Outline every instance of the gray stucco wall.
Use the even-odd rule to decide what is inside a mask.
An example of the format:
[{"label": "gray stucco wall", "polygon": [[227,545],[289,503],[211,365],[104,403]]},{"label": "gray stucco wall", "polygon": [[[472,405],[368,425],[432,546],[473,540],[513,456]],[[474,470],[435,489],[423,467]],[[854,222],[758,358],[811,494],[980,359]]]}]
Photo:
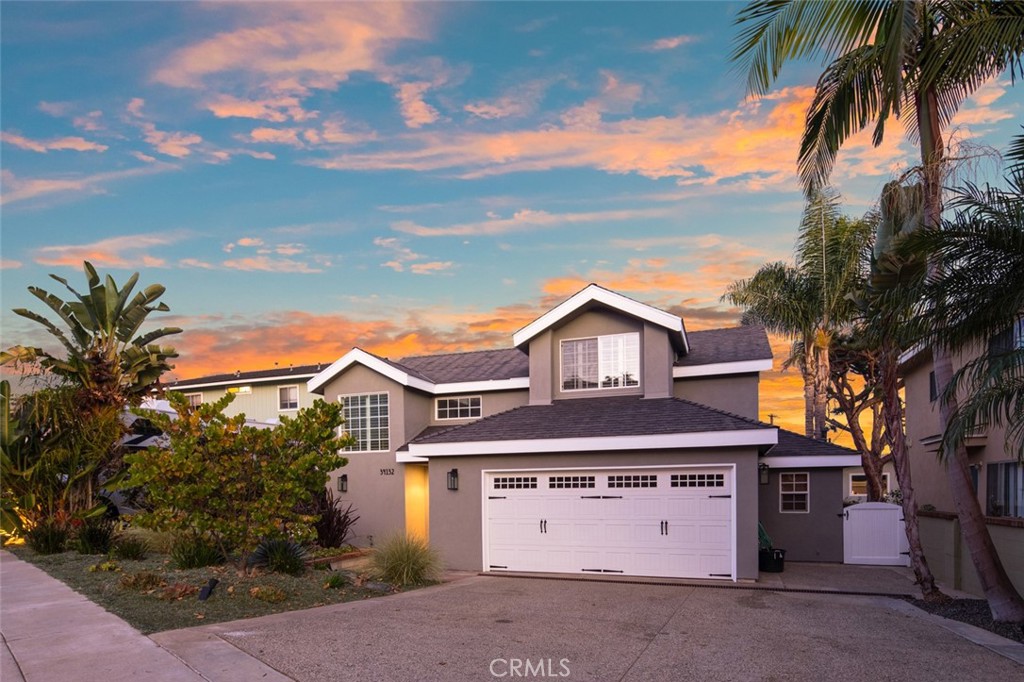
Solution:
[{"label": "gray stucco wall", "polygon": [[[758,486],[760,520],[771,537],[776,548],[786,550],[786,559],[794,561],[843,562],[843,526],[842,522],[844,482],[842,469],[832,469],[772,469],[769,473],[769,484]],[[809,472],[809,513],[780,513],[779,490],[779,471]]]},{"label": "gray stucco wall", "polygon": [[[529,403],[529,389],[518,389],[520,390],[484,392],[472,392],[461,394],[447,394],[435,396],[429,396],[430,414],[430,425],[437,426],[448,426],[452,427],[470,423],[478,418],[443,420],[436,420],[436,400],[440,398],[453,398],[469,396],[479,396],[481,400],[482,417],[486,417],[513,409]],[[410,435],[419,432],[409,430]]]},{"label": "gray stucco wall", "polygon": [[[606,335],[636,332],[640,334],[640,377],[644,376],[646,361],[644,354],[643,324],[639,321],[620,314],[598,310],[591,310],[553,330],[548,351],[551,356],[551,382],[554,400],[620,395],[630,395],[643,394],[644,385],[635,387],[612,389],[579,390],[565,392],[561,390],[561,340],[584,338]],[[531,343],[531,358],[534,352],[534,347]]]},{"label": "gray stucco wall", "polygon": [[[576,454],[432,457],[429,466],[430,534],[431,544],[440,552],[447,568],[463,570],[481,570],[483,553],[482,539],[483,527],[483,472],[487,470],[518,469],[617,467],[661,465],[736,464],[734,487],[737,515],[737,570],[739,579],[754,579],[758,578],[757,561],[757,448],[723,448],[677,451],[583,453]],[[446,473],[451,467],[459,470],[459,491],[448,491],[446,487]]]},{"label": "gray stucco wall", "polygon": [[758,394],[759,374],[748,374],[713,377],[681,378],[674,381],[673,393],[675,397],[688,400],[752,419],[759,419],[759,405]]}]

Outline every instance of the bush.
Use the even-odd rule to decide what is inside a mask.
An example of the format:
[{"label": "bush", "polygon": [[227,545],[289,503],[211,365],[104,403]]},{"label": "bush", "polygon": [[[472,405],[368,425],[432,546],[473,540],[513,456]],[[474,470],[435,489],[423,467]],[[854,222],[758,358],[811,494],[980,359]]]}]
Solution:
[{"label": "bush", "polygon": [[77,530],[75,541],[75,548],[81,554],[106,554],[110,552],[114,533],[114,523],[105,518],[87,518]]},{"label": "bush", "polygon": [[112,553],[115,558],[123,560],[144,560],[150,549],[148,543],[143,539],[137,537],[121,535],[114,539],[112,549]]},{"label": "bush", "polygon": [[372,559],[372,568],[382,580],[397,585],[421,585],[436,581],[440,573],[440,561],[436,551],[423,540],[413,536],[398,535],[387,539],[375,552]]},{"label": "bush", "polygon": [[251,597],[269,603],[279,603],[285,601],[287,597],[286,593],[282,590],[276,587],[270,586],[257,586],[250,589],[249,593]]},{"label": "bush", "polygon": [[333,492],[328,489],[324,489],[319,492],[308,513],[319,517],[314,526],[317,536],[317,544],[324,548],[333,548],[342,547],[350,536],[352,527],[360,517],[356,515],[353,507],[350,503],[345,509],[341,509],[339,500],[335,499]]},{"label": "bush", "polygon": [[177,539],[172,546],[170,555],[175,565],[181,569],[189,569],[224,564],[225,558],[219,548],[209,539],[203,536],[185,535]]},{"label": "bush", "polygon": [[132,526],[122,532],[119,537],[126,538],[130,538],[143,541],[148,546],[149,550],[161,554],[170,554],[173,547],[177,539],[174,533],[167,531],[159,531]]},{"label": "bush", "polygon": [[65,525],[52,520],[44,520],[27,531],[25,538],[29,546],[38,553],[46,555],[60,553],[66,550],[69,537],[69,532]]},{"label": "bush", "polygon": [[326,577],[323,586],[324,589],[340,589],[345,587],[350,583],[350,579],[347,574],[339,572],[333,572]]},{"label": "bush", "polygon": [[162,577],[156,573],[148,571],[142,571],[134,574],[125,574],[121,576],[119,583],[122,588],[141,591],[145,591],[154,590],[162,587],[166,584]]},{"label": "bush", "polygon": [[249,567],[264,567],[271,571],[291,575],[300,575],[305,569],[306,549],[292,541],[283,539],[263,540],[253,552],[249,559]]}]

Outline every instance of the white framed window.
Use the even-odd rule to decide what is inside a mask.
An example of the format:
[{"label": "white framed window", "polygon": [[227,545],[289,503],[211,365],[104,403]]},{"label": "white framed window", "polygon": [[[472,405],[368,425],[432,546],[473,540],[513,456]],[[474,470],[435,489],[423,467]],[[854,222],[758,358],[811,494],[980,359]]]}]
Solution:
[{"label": "white framed window", "polygon": [[339,400],[342,404],[345,422],[340,429],[355,438],[356,443],[344,450],[349,451],[386,451],[390,449],[389,434],[389,393],[379,393],[357,394],[340,396]]},{"label": "white framed window", "polygon": [[779,478],[780,513],[809,513],[809,472],[781,472]]},{"label": "white framed window", "polygon": [[[850,474],[848,477],[847,496],[866,496],[868,491],[867,474]],[[887,493],[891,490],[889,474],[886,472],[881,473],[882,479],[883,493]]]},{"label": "white framed window", "polygon": [[478,418],[482,416],[482,400],[481,396],[466,396],[468,397],[446,398],[438,398],[436,401],[436,420],[448,420],[472,418]]},{"label": "white framed window", "polygon": [[578,339],[569,339],[561,341],[561,378],[563,391],[610,389],[639,386],[640,362],[640,349],[639,332],[628,333]]},{"label": "white framed window", "polygon": [[299,390],[297,385],[292,386],[282,386],[278,388],[279,411],[293,410],[297,410],[299,405]]},{"label": "white framed window", "polygon": [[185,394],[185,398],[187,399],[189,407],[194,409],[203,403],[203,395],[200,391],[200,393],[191,393]]}]

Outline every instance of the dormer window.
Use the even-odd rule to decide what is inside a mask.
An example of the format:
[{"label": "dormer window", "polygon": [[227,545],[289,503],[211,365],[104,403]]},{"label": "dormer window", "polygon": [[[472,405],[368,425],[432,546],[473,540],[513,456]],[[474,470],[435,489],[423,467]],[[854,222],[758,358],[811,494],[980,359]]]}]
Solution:
[{"label": "dormer window", "polygon": [[640,349],[639,332],[578,339],[562,340],[561,345],[561,374],[563,391],[613,389],[639,386],[640,362]]}]

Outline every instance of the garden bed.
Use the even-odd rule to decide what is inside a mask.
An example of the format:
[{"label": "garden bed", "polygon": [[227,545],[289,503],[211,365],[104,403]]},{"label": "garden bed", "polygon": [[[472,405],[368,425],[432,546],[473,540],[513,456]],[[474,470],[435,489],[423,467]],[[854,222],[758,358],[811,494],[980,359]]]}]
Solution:
[{"label": "garden bed", "polygon": [[[111,560],[102,555],[83,555],[72,551],[50,555],[41,555],[24,546],[6,548],[22,559],[35,565],[146,634],[204,624],[235,620],[382,596],[399,590],[391,585],[367,581],[365,577],[348,571],[330,571],[329,562],[314,565],[299,576],[263,572],[239,577],[234,566],[227,565],[184,570],[176,569],[166,554],[151,553],[145,560]],[[206,602],[198,600],[198,592],[212,578],[219,582]],[[328,588],[324,585],[332,575],[343,576],[332,580],[347,583],[340,587]],[[124,583],[136,583],[136,587],[126,587]]]},{"label": "garden bed", "polygon": [[1020,625],[994,622],[987,601],[982,599],[954,599],[947,602],[930,602],[920,599],[907,598],[909,602],[921,609],[944,618],[960,621],[992,632],[1007,639],[1024,644],[1024,628]]}]

